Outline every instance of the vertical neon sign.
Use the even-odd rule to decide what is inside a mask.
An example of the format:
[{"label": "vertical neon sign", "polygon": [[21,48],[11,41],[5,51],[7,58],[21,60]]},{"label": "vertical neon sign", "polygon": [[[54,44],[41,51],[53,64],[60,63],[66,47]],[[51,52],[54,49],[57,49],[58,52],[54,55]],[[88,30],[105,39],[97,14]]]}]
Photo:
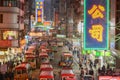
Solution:
[{"label": "vertical neon sign", "polygon": [[43,20],[43,4],[44,0],[36,0],[36,22],[40,22],[39,23],[41,22],[42,24]]},{"label": "vertical neon sign", "polygon": [[109,0],[84,0],[84,49],[87,50],[107,50],[109,47]]}]

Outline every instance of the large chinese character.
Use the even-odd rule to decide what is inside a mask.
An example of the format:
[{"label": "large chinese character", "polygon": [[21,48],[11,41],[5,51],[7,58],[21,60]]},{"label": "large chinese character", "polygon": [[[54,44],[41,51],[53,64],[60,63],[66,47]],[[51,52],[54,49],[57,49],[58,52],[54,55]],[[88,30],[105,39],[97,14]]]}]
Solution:
[{"label": "large chinese character", "polygon": [[103,26],[101,25],[93,25],[91,30],[90,28],[89,31],[89,32],[92,38],[96,39],[98,42],[102,42],[103,40],[103,34],[102,36],[103,32]]},{"label": "large chinese character", "polygon": [[88,14],[90,14],[91,15],[93,19],[99,18],[103,18],[104,16],[102,12],[106,11],[105,10],[105,9],[102,5],[98,5],[97,7],[97,5],[93,5],[91,9],[89,11],[88,9]]}]

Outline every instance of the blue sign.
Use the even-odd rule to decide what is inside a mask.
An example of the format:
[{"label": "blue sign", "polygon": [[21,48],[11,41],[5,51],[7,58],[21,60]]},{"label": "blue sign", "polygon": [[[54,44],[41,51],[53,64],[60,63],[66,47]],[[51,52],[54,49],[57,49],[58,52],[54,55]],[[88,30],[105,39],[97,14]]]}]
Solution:
[{"label": "blue sign", "polygon": [[107,50],[109,47],[109,0],[85,0],[84,3],[84,49],[87,50]]}]

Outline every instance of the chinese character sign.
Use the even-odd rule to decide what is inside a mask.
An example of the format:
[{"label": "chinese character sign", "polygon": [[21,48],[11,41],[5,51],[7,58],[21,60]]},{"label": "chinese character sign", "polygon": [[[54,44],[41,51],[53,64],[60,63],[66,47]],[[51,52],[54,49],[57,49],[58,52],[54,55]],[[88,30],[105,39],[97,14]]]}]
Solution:
[{"label": "chinese character sign", "polygon": [[40,1],[36,1],[36,21],[38,22],[42,22],[43,20],[43,1],[42,0]]},{"label": "chinese character sign", "polygon": [[109,0],[85,0],[84,3],[84,49],[86,50],[90,49],[97,50],[106,50],[108,49],[109,37]]},{"label": "chinese character sign", "polygon": [[41,9],[37,9],[37,22],[42,22],[42,10]]}]

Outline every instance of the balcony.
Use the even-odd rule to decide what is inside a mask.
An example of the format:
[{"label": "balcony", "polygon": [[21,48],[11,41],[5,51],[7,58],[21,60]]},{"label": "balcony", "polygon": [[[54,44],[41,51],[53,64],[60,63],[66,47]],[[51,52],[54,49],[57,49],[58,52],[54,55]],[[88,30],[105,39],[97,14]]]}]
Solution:
[{"label": "balcony", "polygon": [[19,13],[19,8],[17,7],[0,7],[0,12],[10,12],[15,13]]}]

